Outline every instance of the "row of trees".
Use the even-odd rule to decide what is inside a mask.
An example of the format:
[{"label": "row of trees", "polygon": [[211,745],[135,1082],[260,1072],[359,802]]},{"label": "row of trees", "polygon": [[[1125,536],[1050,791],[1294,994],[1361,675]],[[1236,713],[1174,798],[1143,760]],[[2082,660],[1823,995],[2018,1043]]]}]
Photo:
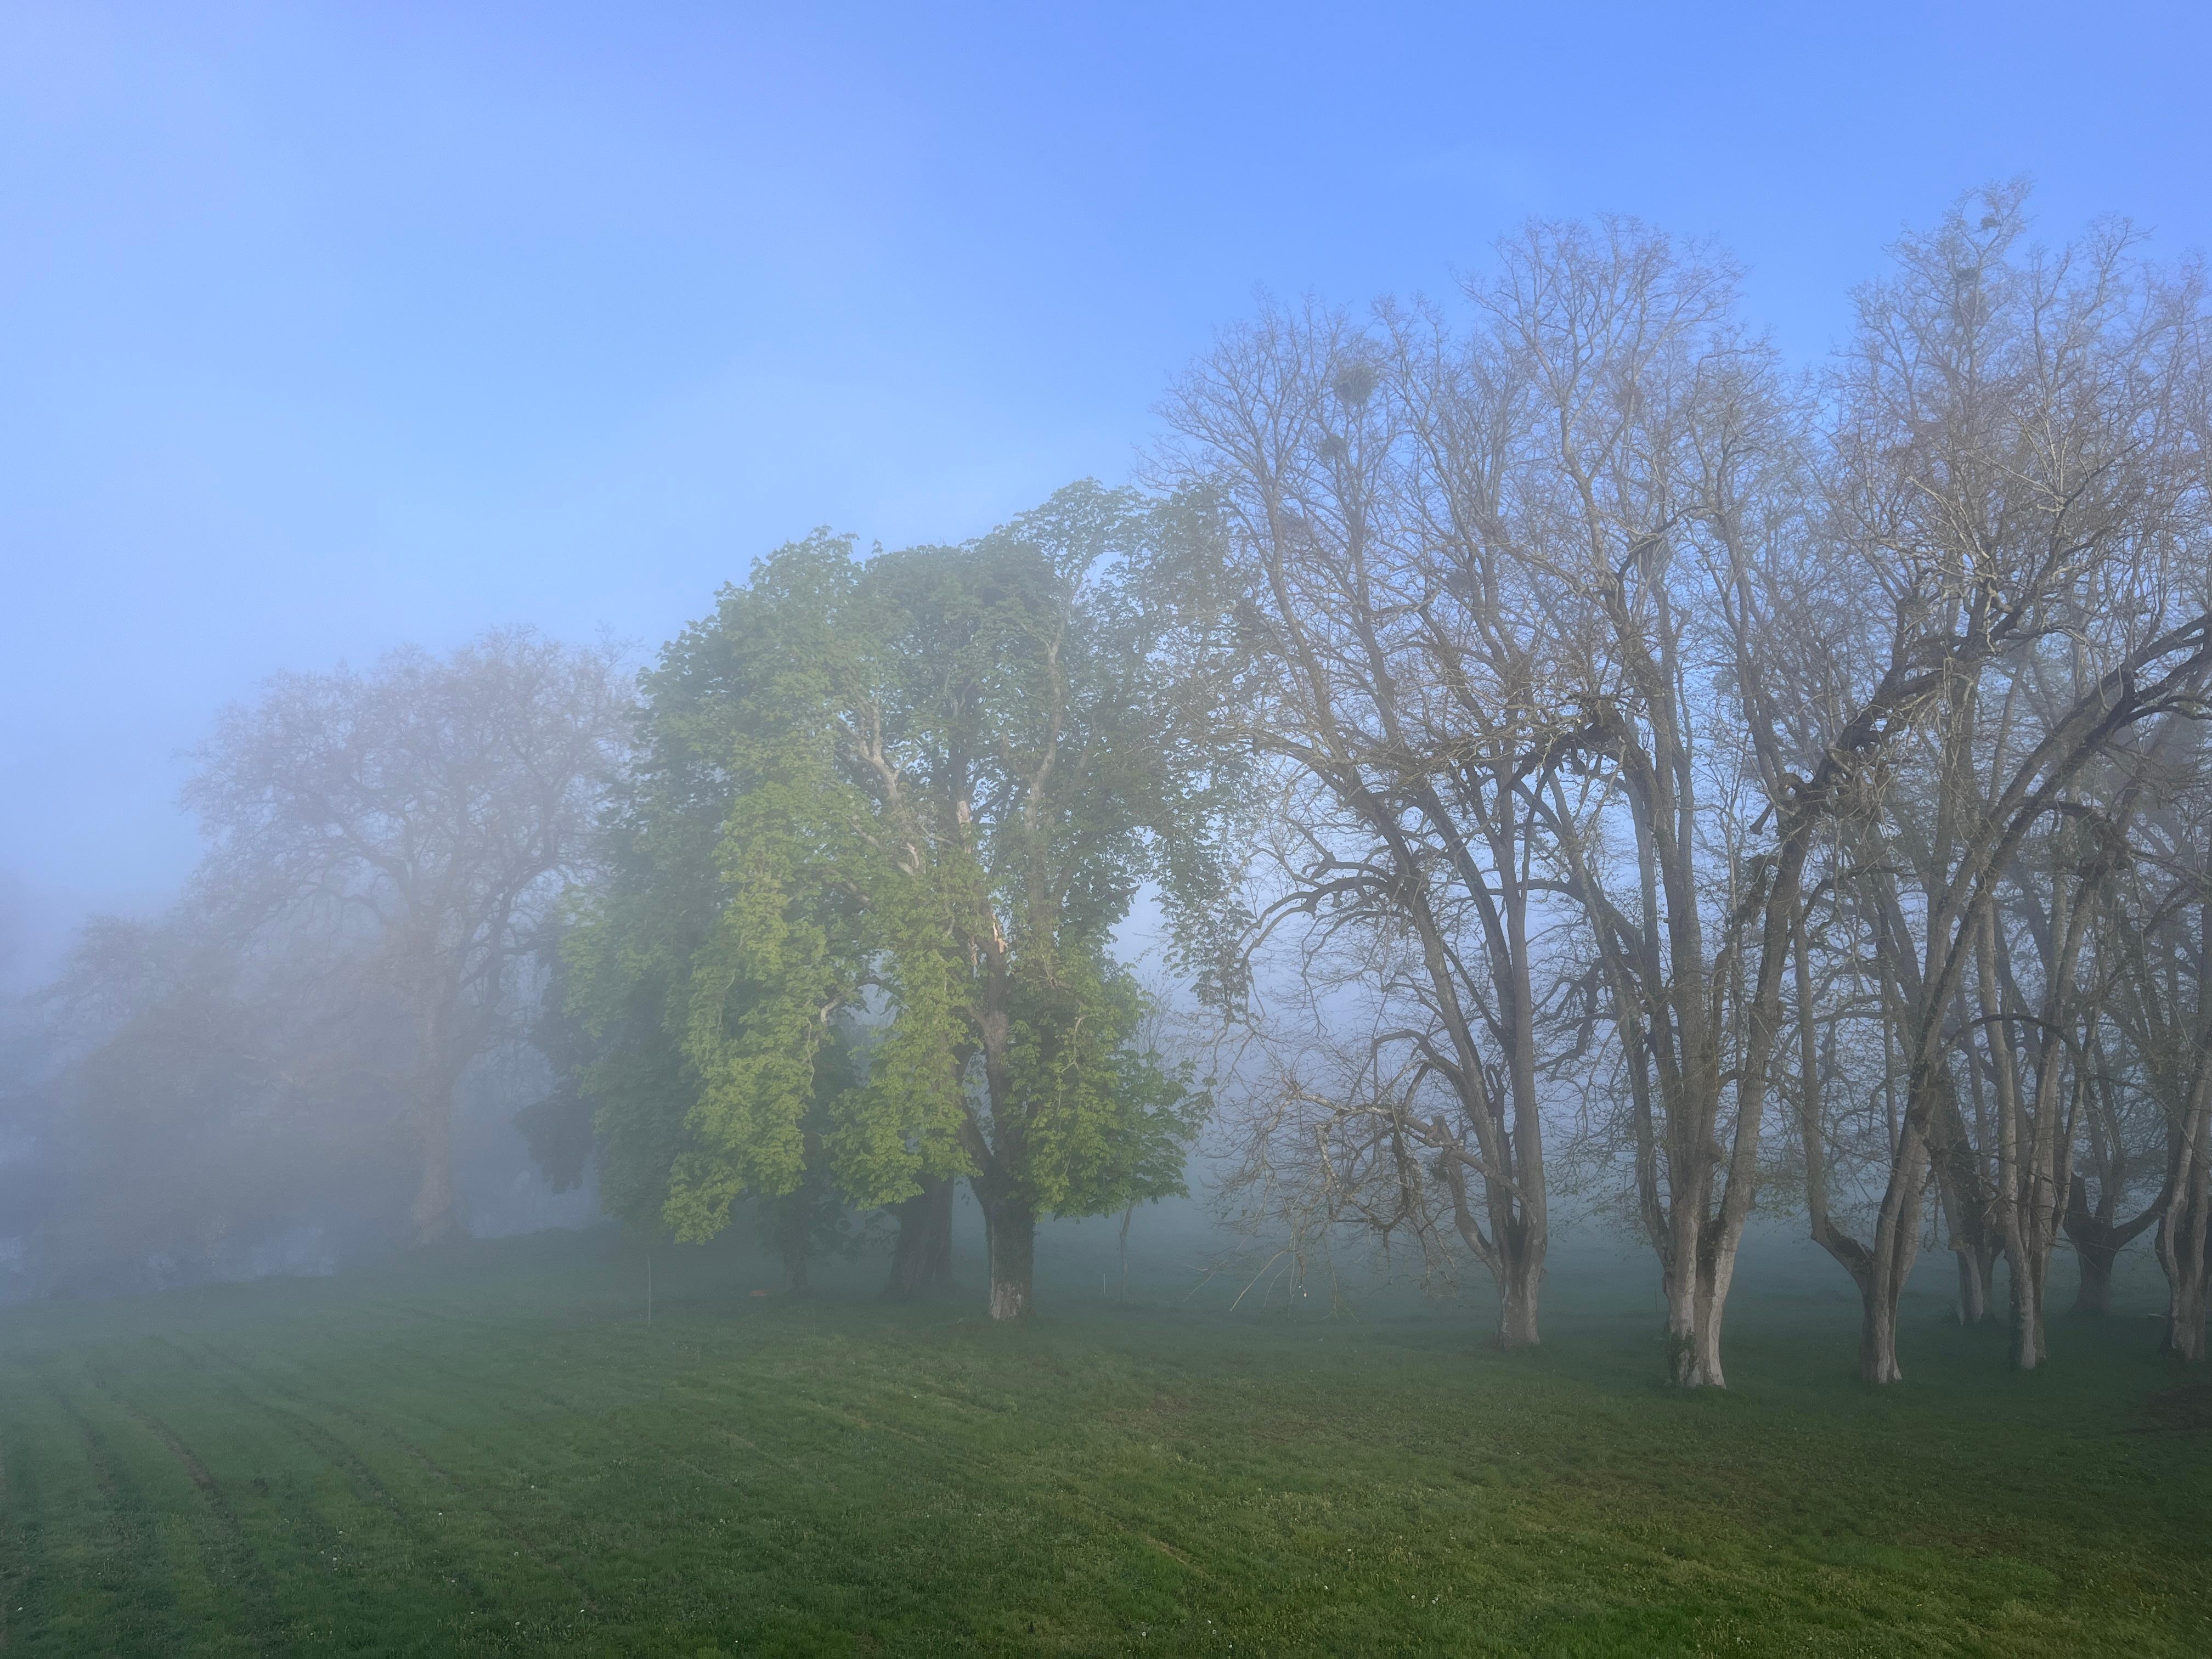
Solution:
[{"label": "row of trees", "polygon": [[1275,806],[1247,873],[1255,939],[1277,941],[1233,1185],[1252,1212],[1307,1237],[1349,1224],[1479,1259],[1497,1283],[1502,1342],[1534,1343],[1547,1234],[1547,1127],[1620,1172],[1626,1212],[1657,1254],[1676,1380],[1717,1386],[1728,1288],[1754,1204],[1799,1191],[1814,1237],[1859,1287],[1865,1378],[1898,1379],[1898,1305],[1934,1205],[1960,1263],[1961,1318],[1986,1316],[1993,1261],[2008,1262],[2018,1364],[2040,1362],[2051,1254],[2070,1236],[2095,1306],[2119,1244],[2154,1224],[2173,1293],[2168,1340],[2190,1358],[2203,1352],[2207,1104],[2212,1101],[2204,678],[2212,663],[2206,319],[2198,273],[2149,266],[2123,226],[2057,251],[2025,247],[2019,191],[1990,192],[1899,247],[1893,273],[1860,292],[1855,338],[1817,374],[1796,375],[1743,323],[1729,263],[1626,222],[1530,228],[1465,295],[1468,307],[1271,308],[1222,341],[1174,390],[1164,478],[1222,503],[1237,642],[1206,694],[1234,711]]},{"label": "row of trees", "polygon": [[[2203,1355],[2212,1195],[2212,760],[2203,739],[2212,650],[2212,422],[2198,276],[2149,265],[2121,226],[2055,252],[2026,246],[2020,191],[2003,190],[1905,240],[1832,362],[1801,374],[1744,324],[1729,261],[1626,222],[1529,228],[1455,307],[1265,307],[1175,386],[1150,494],[1078,485],[975,543],[868,556],[825,532],[778,551],[664,651],[633,698],[609,655],[496,635],[445,661],[404,653],[372,674],[289,678],[225,721],[187,795],[215,839],[193,904],[233,940],[223,973],[301,1015],[210,1098],[299,1097],[299,1054],[345,1053],[407,1127],[416,1243],[453,1231],[452,1103],[471,1069],[527,1043],[561,1083],[523,1121],[547,1165],[572,1180],[592,1161],[611,1212],[700,1240],[757,1200],[793,1274],[855,1208],[895,1214],[894,1288],[921,1291],[949,1274],[953,1183],[968,1179],[987,1220],[994,1315],[1028,1312],[1036,1218],[1104,1212],[1182,1189],[1184,1154],[1221,1091],[1242,1218],[1305,1244],[1348,1229],[1487,1269],[1507,1345],[1536,1342],[1557,1166],[1610,1182],[1657,1257],[1677,1381],[1718,1386],[1727,1294],[1753,1212],[1794,1202],[1863,1297],[1864,1376],[1897,1379],[1899,1298],[1926,1238],[1956,1252],[1962,1320],[1989,1317],[1996,1262],[2007,1263],[2018,1363],[2039,1364],[2052,1253],[2070,1242],[2094,1310],[2124,1245],[2154,1228],[2177,1352]],[[1204,1084],[1159,1051],[1154,1013],[1114,941],[1145,891],[1158,896],[1176,969],[1227,1043]],[[204,974],[133,1001],[94,1060],[210,1031]]]},{"label": "row of trees", "polygon": [[492,633],[442,659],[404,649],[366,672],[280,675],[256,702],[226,713],[185,793],[210,841],[185,902],[157,921],[95,921],[46,995],[59,1061],[16,1102],[17,1168],[28,1173],[16,1231],[38,1227],[50,1284],[120,1290],[288,1265],[284,1240],[321,1263],[400,1243],[435,1244],[463,1231],[455,1191],[455,1106],[465,1077],[494,1096],[543,1091],[544,1061],[533,1052],[564,892],[594,869],[597,817],[629,738],[631,698],[616,656],[513,631]]}]

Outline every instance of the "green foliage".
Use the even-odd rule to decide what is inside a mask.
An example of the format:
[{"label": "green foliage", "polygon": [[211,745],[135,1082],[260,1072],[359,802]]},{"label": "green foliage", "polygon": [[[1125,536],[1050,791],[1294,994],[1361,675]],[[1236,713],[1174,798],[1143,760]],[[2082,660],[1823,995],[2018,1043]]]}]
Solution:
[{"label": "green foliage", "polygon": [[1015,1071],[1022,1081],[1029,1187],[1041,1207],[1062,1216],[1095,1214],[1183,1193],[1184,1150],[1203,1117],[1206,1097],[1191,1089],[1185,1069],[1168,1066],[1156,1050],[1138,1046],[1147,999],[1125,969],[1100,974],[1096,958],[1064,965],[1057,982],[1036,971],[1017,973],[1012,1027]]},{"label": "green foliage", "polygon": [[1081,483],[980,542],[856,558],[850,541],[822,532],[779,550],[670,647],[647,682],[641,757],[615,823],[612,879],[574,929],[568,958],[572,996],[606,1045],[587,1075],[619,1212],[657,1215],[684,1239],[719,1231],[740,1194],[785,1194],[819,1170],[856,1205],[894,1205],[936,1177],[984,1175],[1034,1206],[1088,1214],[1181,1190],[1181,1158],[1205,1102],[1139,1037],[1146,1002],[1109,943],[1140,884],[1204,862],[1188,845],[1231,775],[1180,726],[1157,647],[1167,633],[1148,575],[1199,522],[1188,507]]}]

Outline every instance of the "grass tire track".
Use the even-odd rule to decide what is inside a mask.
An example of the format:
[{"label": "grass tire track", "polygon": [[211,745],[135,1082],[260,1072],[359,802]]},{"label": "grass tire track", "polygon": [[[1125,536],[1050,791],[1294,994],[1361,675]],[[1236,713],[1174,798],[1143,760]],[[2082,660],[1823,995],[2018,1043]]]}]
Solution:
[{"label": "grass tire track", "polygon": [[76,1426],[106,1515],[127,1560],[125,1583],[146,1588],[146,1594],[132,1598],[167,1629],[167,1651],[181,1652],[187,1644],[175,1593],[165,1577],[146,1573],[143,1569],[162,1559],[159,1537],[136,1482],[118,1473],[105,1437],[44,1365],[26,1358],[22,1363],[64,1416]]},{"label": "grass tire track", "polygon": [[461,1557],[437,1545],[428,1527],[417,1518],[346,1441],[315,1419],[310,1413],[316,1403],[372,1434],[381,1434],[415,1455],[435,1476],[471,1498],[477,1507],[500,1522],[501,1531],[578,1597],[580,1607],[596,1613],[597,1607],[576,1581],[512,1529],[508,1523],[400,1435],[332,1401],[313,1401],[296,1390],[289,1390],[203,1340],[195,1346],[265,1394],[257,1395],[240,1387],[238,1394],[257,1409],[275,1414],[301,1443],[341,1473],[359,1494],[394,1517],[409,1540],[424,1546],[424,1559],[447,1570],[446,1576],[480,1609],[499,1611],[501,1601]]},{"label": "grass tire track", "polygon": [[250,1640],[258,1649],[282,1648],[287,1644],[275,1583],[215,1478],[203,1461],[166,1421],[128,1399],[88,1368],[84,1374],[87,1383],[158,1442],[176,1459],[201,1497],[221,1543],[220,1559],[207,1563],[218,1583],[228,1583],[241,1588]]},{"label": "grass tire track", "polygon": [[[301,1409],[297,1395],[287,1396],[275,1383],[204,1340],[194,1344],[205,1355],[243,1379],[231,1385],[237,1397],[257,1412],[274,1417],[297,1442],[339,1473],[359,1498],[392,1516],[410,1543],[421,1550],[422,1557],[478,1607],[496,1607],[498,1599],[465,1561],[438,1541],[436,1534],[402,1502],[349,1444]],[[172,1341],[167,1344],[181,1352],[187,1352]]]}]

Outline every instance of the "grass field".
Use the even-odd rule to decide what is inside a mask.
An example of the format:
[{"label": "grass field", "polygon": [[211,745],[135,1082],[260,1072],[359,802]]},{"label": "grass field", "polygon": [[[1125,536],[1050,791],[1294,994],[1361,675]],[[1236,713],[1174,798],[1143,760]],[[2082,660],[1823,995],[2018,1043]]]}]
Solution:
[{"label": "grass field", "polygon": [[1384,1297],[1358,1320],[1234,1315],[1149,1287],[1132,1306],[1103,1297],[1097,1260],[1064,1261],[1029,1328],[993,1328],[962,1301],[898,1309],[866,1297],[862,1267],[812,1303],[751,1297],[766,1270],[727,1254],[659,1261],[649,1328],[635,1251],[601,1233],[493,1243],[372,1273],[0,1313],[1,1611],[9,1653],[2212,1653],[2212,1413],[2205,1391],[2152,1357],[2148,1321],[2057,1325],[2049,1372],[2008,1375],[1999,1333],[1946,1328],[1933,1291],[1913,1300],[1905,1386],[1877,1395],[1850,1381],[1855,1315],[1843,1278],[1754,1270],[1731,1313],[1729,1394],[1684,1398],[1662,1389],[1645,1263],[1599,1254],[1554,1268],[1545,1348],[1506,1357],[1481,1346],[1480,1304],[1429,1310]]}]

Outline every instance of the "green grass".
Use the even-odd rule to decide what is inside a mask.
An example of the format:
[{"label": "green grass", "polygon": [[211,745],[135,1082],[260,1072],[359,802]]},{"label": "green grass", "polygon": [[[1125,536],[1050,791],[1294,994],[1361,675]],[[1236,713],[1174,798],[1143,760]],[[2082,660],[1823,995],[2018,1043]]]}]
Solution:
[{"label": "green grass", "polygon": [[727,1255],[662,1261],[649,1329],[635,1256],[602,1235],[492,1243],[380,1272],[0,1315],[0,1609],[9,1654],[102,1653],[1784,1653],[2196,1654],[2212,1651],[2212,1407],[2153,1355],[2147,1320],[2057,1324],[2048,1372],[2008,1374],[2000,1333],[1947,1328],[1934,1294],[1913,1298],[1905,1386],[1877,1394],[1850,1381],[1855,1312],[1841,1276],[1751,1275],[1731,1313],[1729,1393],[1686,1397],[1662,1389],[1645,1264],[1594,1257],[1555,1267],[1544,1349],[1502,1356],[1482,1346],[1479,1304],[1428,1310],[1384,1298],[1359,1320],[1231,1316],[1170,1297],[1118,1307],[1070,1268],[1029,1328],[993,1328],[963,1302],[896,1309],[861,1295],[860,1270],[811,1304],[750,1297],[764,1270]]}]

